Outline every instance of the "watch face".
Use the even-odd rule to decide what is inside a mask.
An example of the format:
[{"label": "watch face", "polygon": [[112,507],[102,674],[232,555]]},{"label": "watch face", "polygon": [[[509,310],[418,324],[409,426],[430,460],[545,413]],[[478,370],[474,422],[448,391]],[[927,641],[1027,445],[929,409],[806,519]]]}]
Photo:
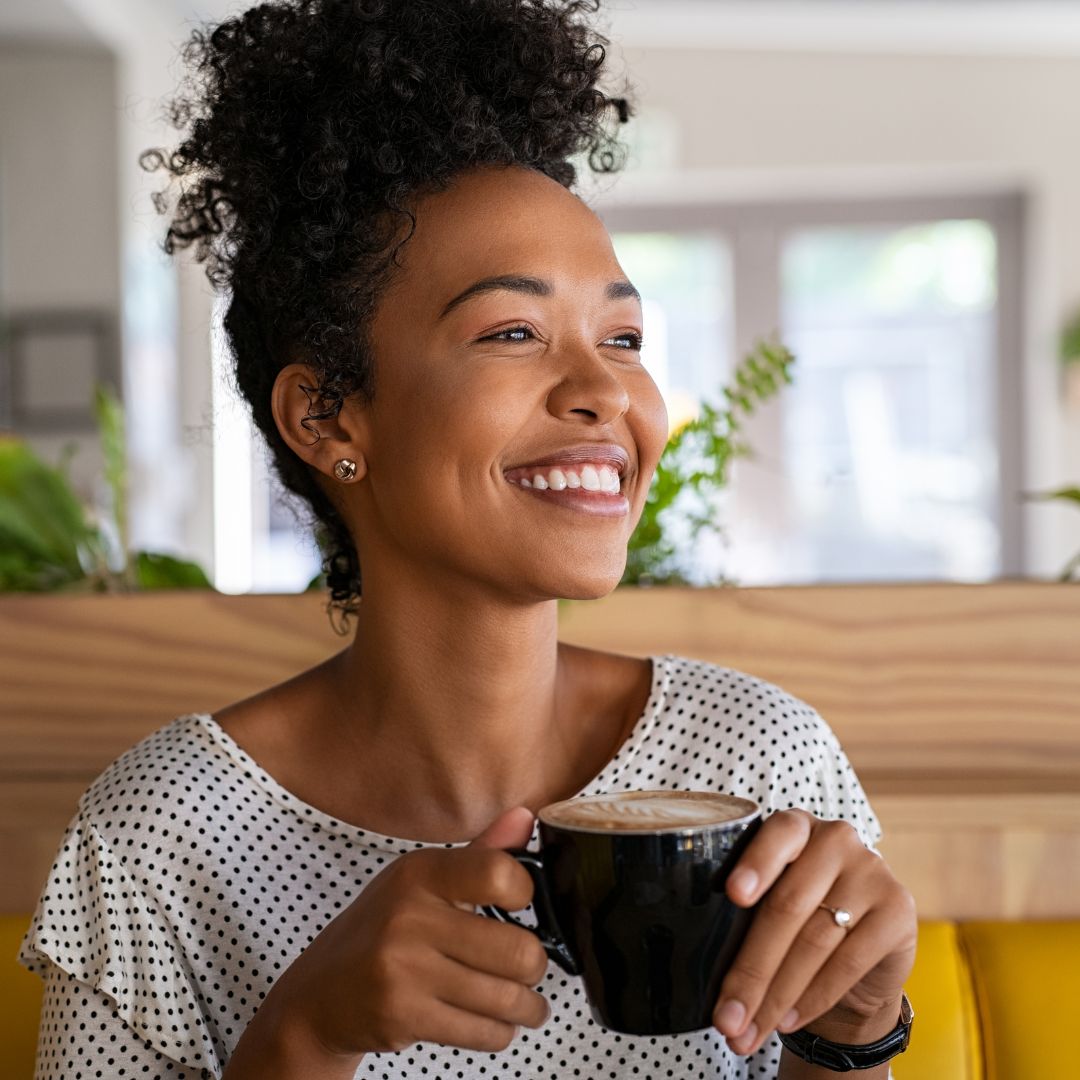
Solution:
[{"label": "watch face", "polygon": [[911,1024],[914,1018],[914,1013],[911,1004],[905,992],[902,996],[900,1018],[900,1023],[907,1025]]},{"label": "watch face", "polygon": [[903,1041],[899,1052],[905,1051],[908,1047],[910,1040],[910,1035],[914,1017],[914,1013],[910,1003],[905,992],[902,997],[899,1025],[904,1031]]}]

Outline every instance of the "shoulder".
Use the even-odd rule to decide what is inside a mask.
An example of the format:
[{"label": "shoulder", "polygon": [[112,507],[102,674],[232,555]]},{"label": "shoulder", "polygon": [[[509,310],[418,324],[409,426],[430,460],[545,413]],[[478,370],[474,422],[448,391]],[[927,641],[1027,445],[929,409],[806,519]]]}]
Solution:
[{"label": "shoulder", "polygon": [[84,824],[93,826],[105,839],[115,842],[127,831],[139,828],[139,820],[168,808],[171,813],[184,806],[186,802],[205,797],[225,768],[225,760],[205,726],[205,717],[200,714],[188,714],[178,718],[149,734],[110,763],[87,788],[79,802],[79,815]]},{"label": "shoulder", "polygon": [[667,685],[655,738],[680,751],[682,769],[689,760],[689,776],[679,773],[678,780],[692,786],[710,782],[759,802],[768,811],[798,807],[824,818],[841,818],[853,823],[867,844],[875,844],[881,831],[857,777],[835,733],[814,707],[768,680],[734,669],[684,657],[663,657]]},{"label": "shoulder", "polygon": [[666,708],[700,721],[709,721],[727,726],[754,726],[782,730],[788,738],[833,734],[815,708],[791,693],[763,678],[732,668],[693,658],[669,655],[656,660],[665,666],[664,702]]}]

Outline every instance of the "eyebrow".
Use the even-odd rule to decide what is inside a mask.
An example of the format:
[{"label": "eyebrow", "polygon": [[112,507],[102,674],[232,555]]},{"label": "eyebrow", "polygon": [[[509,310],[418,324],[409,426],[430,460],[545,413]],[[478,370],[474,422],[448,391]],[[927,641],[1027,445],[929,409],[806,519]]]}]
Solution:
[{"label": "eyebrow", "polygon": [[[445,318],[453,309],[472,297],[485,292],[499,290],[510,291],[532,296],[549,297],[554,294],[554,289],[550,282],[537,278],[519,275],[498,275],[477,281],[449,301],[440,314],[439,319]],[[610,282],[605,289],[605,298],[612,301],[631,298],[641,302],[640,293],[628,280]]]}]

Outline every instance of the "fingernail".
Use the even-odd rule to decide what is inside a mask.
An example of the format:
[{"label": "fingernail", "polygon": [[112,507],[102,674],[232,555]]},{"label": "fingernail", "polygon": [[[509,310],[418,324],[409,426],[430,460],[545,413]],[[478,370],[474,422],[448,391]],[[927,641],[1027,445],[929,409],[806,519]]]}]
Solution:
[{"label": "fingernail", "polygon": [[746,1014],[746,1008],[739,1000],[731,999],[722,1005],[716,1016],[716,1026],[726,1035],[734,1036],[740,1031],[745,1020]]},{"label": "fingernail", "polygon": [[749,898],[756,890],[759,878],[756,872],[748,868],[739,868],[731,876],[730,883],[735,892]]},{"label": "fingernail", "polygon": [[797,1011],[793,1008],[787,1012],[778,1024],[778,1030],[784,1033],[788,1033],[797,1028],[799,1019]]},{"label": "fingernail", "polygon": [[739,1055],[744,1055],[748,1054],[756,1041],[758,1032],[756,1024],[752,1022],[741,1036],[735,1041],[736,1045],[734,1047]]}]

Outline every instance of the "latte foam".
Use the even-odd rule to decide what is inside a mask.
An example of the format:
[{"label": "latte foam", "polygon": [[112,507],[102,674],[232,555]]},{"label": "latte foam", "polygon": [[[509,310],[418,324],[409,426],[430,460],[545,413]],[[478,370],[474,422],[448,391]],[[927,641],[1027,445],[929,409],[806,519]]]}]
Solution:
[{"label": "latte foam", "polygon": [[610,795],[590,796],[568,800],[545,807],[538,813],[541,820],[554,827],[591,831],[621,831],[644,832],[701,828],[725,823],[752,815],[757,808],[752,801],[733,796],[707,792],[638,791]]}]

